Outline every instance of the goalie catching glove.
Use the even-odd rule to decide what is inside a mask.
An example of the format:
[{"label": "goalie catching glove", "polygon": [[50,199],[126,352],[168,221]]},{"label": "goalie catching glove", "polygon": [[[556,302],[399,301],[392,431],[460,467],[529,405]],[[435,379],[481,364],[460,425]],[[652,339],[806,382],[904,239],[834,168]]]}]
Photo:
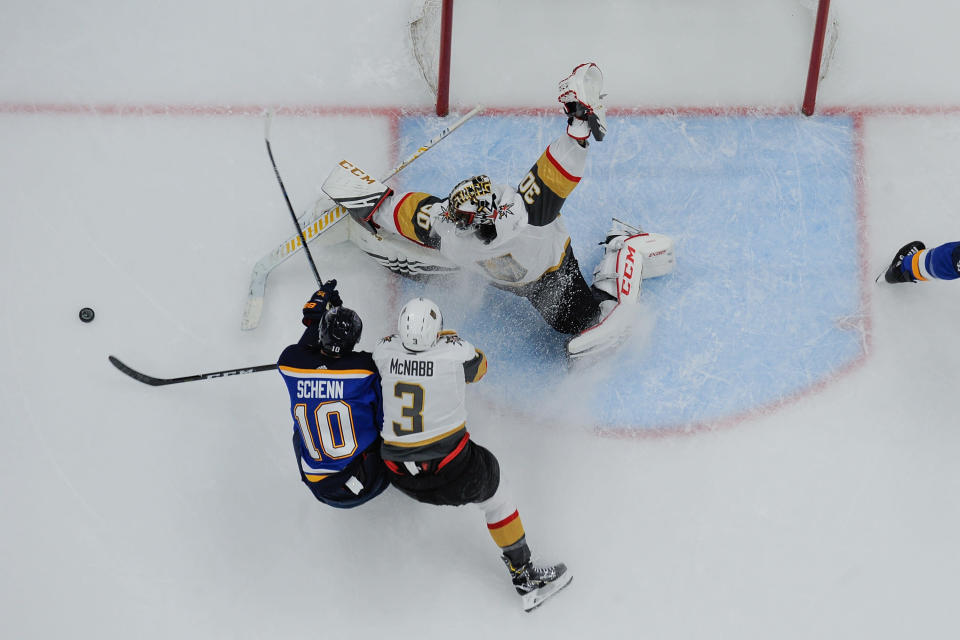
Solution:
[{"label": "goalie catching glove", "polygon": [[564,110],[568,118],[567,134],[583,145],[591,133],[596,141],[602,141],[606,132],[605,108],[602,101],[606,94],[601,95],[603,84],[603,75],[595,63],[584,63],[575,67],[571,75],[560,81],[558,91],[558,101],[564,105]]}]

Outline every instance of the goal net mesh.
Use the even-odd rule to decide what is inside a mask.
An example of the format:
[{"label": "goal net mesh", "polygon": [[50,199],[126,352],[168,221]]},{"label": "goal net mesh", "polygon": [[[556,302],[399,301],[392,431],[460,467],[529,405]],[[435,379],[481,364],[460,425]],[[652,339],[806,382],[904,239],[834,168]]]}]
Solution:
[{"label": "goal net mesh", "polygon": [[409,32],[412,50],[422,75],[435,97],[438,90],[438,82],[441,30],[442,0],[414,0],[409,19]]}]

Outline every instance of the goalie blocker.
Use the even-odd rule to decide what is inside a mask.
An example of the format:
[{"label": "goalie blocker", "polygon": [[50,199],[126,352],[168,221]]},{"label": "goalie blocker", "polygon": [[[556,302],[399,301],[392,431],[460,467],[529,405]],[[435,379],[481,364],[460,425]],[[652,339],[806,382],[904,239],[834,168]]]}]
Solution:
[{"label": "goalie blocker", "polygon": [[348,211],[352,219],[363,231],[355,232],[352,228],[348,236],[360,249],[380,264],[397,274],[414,277],[458,271],[458,267],[444,258],[435,250],[409,243],[400,243],[380,234],[377,225],[371,221],[377,209],[395,192],[349,161],[343,159],[330,173],[321,188],[325,194]]},{"label": "goalie blocker", "polygon": [[355,221],[370,233],[377,234],[376,228],[370,220],[378,208],[394,191],[346,159],[341,160],[328,176],[320,188],[333,200],[344,207]]}]

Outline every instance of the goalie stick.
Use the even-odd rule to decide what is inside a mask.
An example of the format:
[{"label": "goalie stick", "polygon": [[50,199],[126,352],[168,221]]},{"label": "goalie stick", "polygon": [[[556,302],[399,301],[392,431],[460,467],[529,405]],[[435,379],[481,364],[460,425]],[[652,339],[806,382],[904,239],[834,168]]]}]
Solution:
[{"label": "goalie stick", "polygon": [[147,375],[133,369],[111,354],[108,359],[116,368],[128,376],[140,382],[153,386],[161,386],[180,383],[252,373],[277,369],[277,364],[259,365],[250,367],[240,368],[173,378],[159,378]]},{"label": "goalie stick", "polygon": [[[259,325],[263,307],[266,281],[271,271],[304,246],[304,240],[308,242],[325,232],[347,215],[347,210],[326,197],[321,197],[310,212],[298,225],[300,232],[277,247],[258,261],[253,268],[247,297],[241,321],[241,330],[253,330]],[[395,167],[382,181],[389,180],[450,134],[484,109],[483,105],[478,105],[426,143]]]}]

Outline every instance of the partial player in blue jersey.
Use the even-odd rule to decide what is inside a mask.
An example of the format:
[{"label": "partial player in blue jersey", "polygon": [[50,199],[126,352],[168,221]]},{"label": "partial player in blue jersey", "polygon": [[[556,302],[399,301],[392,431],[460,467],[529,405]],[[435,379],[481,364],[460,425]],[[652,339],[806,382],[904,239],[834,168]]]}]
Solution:
[{"label": "partial player in blue jersey", "polygon": [[936,279],[950,280],[960,278],[960,242],[951,242],[940,245],[928,250],[922,241],[913,241],[902,247],[892,261],[885,274],[886,283],[894,283],[915,282]]},{"label": "partial player in blue jersey", "polygon": [[303,307],[303,324],[307,327],[298,343],[288,346],[278,359],[278,368],[287,386],[293,423],[293,444],[302,480],[318,500],[333,507],[350,508],[363,504],[381,493],[389,484],[380,454],[383,407],[380,375],[369,352],[352,350],[361,336],[362,322],[354,311],[342,306],[335,279],[325,283]]}]

